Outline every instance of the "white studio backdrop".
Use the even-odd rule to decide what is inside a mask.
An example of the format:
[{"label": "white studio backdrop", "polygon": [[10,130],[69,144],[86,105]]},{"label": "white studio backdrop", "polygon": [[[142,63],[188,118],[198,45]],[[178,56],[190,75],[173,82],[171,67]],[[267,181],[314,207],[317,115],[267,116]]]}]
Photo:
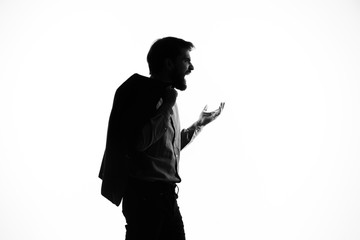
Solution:
[{"label": "white studio backdrop", "polygon": [[48,1],[0,0],[0,7],[0,202],[0,239],[8,240],[83,239],[124,239],[124,221],[121,211],[100,195],[100,181],[97,176],[105,144],[107,123],[115,90],[127,78],[135,72],[148,76],[146,54],[153,41],[163,36],[177,36],[193,42],[196,47],[192,53],[195,70],[188,78],[188,90],[179,94],[178,101],[183,128],[195,121],[206,103],[212,111],[222,101],[226,102],[223,114],[213,123],[204,129],[197,139],[182,152],[181,168],[180,203],[188,239],[281,240],[356,240],[360,238],[360,98],[360,2],[347,0],[329,1],[322,0],[302,1],[127,1]]}]

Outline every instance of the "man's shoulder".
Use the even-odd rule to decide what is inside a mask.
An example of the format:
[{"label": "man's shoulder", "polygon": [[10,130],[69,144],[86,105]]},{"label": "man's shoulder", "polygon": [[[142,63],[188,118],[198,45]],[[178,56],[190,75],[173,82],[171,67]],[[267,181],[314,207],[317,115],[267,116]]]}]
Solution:
[{"label": "man's shoulder", "polygon": [[141,104],[150,104],[152,105],[154,101],[158,101],[163,92],[163,88],[160,82],[152,78],[146,77],[136,73],[131,76],[123,83],[119,86],[117,90],[115,95],[115,99],[122,101],[126,101],[126,102],[130,101],[134,104],[138,103]]},{"label": "man's shoulder", "polygon": [[160,87],[159,83],[155,80],[151,78],[135,73],[136,74],[131,75],[128,79],[119,86],[118,91],[124,90],[133,92],[134,91],[141,91],[149,89],[156,89]]},{"label": "man's shoulder", "polygon": [[144,82],[142,81],[146,82],[151,81],[151,78],[141,75],[137,73],[135,73],[129,77],[127,81],[134,82]]}]

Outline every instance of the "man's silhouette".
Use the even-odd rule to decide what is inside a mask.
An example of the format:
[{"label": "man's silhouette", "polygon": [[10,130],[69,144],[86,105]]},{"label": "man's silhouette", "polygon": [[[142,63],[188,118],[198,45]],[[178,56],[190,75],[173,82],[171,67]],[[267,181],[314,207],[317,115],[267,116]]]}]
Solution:
[{"label": "man's silhouette", "polygon": [[176,102],[177,94],[176,89],[183,91],[187,86],[185,78],[194,68],[191,62],[190,52],[194,46],[191,42],[172,37],[158,39],[151,47],[147,57],[150,73],[150,78],[135,74],[125,81],[116,91],[112,110],[110,115],[105,153],[102,162],[99,176],[103,180],[101,194],[118,206],[123,201],[123,213],[126,219],[126,240],[184,240],[185,236],[183,223],[177,202],[177,185],[181,180],[178,172],[179,168],[180,150],[190,143],[203,127],[218,117],[224,106],[223,102],[215,112],[206,112],[206,108],[202,111],[198,120],[189,128],[181,130]]}]

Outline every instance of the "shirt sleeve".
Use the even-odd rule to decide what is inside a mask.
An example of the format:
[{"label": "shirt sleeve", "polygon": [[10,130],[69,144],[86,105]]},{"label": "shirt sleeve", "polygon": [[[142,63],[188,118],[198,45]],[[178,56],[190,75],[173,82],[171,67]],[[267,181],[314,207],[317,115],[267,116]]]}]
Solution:
[{"label": "shirt sleeve", "polygon": [[188,144],[192,142],[195,138],[201,131],[202,130],[202,126],[199,126],[197,122],[196,122],[193,124],[188,128],[181,131],[181,149],[185,148]]}]

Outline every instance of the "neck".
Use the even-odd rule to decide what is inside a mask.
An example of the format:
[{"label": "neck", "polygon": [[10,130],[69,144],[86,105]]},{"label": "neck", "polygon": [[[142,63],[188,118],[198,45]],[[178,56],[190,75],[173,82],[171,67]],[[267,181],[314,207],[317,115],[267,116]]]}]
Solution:
[{"label": "neck", "polygon": [[151,75],[150,78],[158,80],[160,83],[161,81],[161,84],[165,86],[169,86],[172,85],[172,81],[173,82],[170,78],[169,76],[162,74],[158,74],[160,75]]}]

